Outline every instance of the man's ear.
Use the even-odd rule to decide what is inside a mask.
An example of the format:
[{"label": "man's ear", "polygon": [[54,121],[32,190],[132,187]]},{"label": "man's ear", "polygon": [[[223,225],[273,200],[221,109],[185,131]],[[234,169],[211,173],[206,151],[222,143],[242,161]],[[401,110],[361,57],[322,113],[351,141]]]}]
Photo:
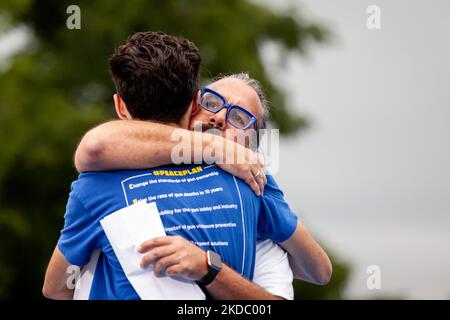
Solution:
[{"label": "man's ear", "polygon": [[114,94],[113,97],[116,112],[119,118],[123,120],[130,119],[132,118],[128,111],[125,103],[121,97],[117,94]]},{"label": "man's ear", "polygon": [[199,106],[198,104],[200,100],[200,91],[199,89],[195,95],[194,96],[194,100],[193,98],[192,104],[191,117],[195,115],[199,110]]}]

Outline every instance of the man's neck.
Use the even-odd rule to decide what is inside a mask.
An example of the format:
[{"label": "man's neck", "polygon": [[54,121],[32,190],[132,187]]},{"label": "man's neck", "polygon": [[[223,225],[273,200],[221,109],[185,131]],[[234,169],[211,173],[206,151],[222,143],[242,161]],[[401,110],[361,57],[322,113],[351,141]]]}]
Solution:
[{"label": "man's neck", "polygon": [[183,120],[179,122],[181,123],[174,123],[176,122],[170,123],[166,123],[166,125],[177,128],[182,129],[189,129],[189,121],[184,121],[184,118]]},{"label": "man's neck", "polygon": [[[153,120],[148,120],[151,121],[156,122],[169,126],[181,129],[185,129],[188,130],[189,128],[190,121],[190,117],[186,116],[178,123],[176,122],[161,122]],[[129,120],[133,120],[132,116],[131,118],[130,116]],[[133,119],[136,120],[138,119]]]},{"label": "man's neck", "polygon": [[165,123],[166,125],[177,128],[183,128],[180,124],[176,123]]},{"label": "man's neck", "polygon": [[169,125],[176,126],[174,127],[185,129],[189,129],[190,119],[191,113],[189,112],[187,112],[184,116],[179,123],[171,124]]}]

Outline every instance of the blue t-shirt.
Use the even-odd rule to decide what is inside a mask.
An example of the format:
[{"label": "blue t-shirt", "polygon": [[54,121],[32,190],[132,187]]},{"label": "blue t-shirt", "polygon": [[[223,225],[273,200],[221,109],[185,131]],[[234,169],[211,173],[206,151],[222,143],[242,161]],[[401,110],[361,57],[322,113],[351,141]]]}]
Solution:
[{"label": "blue t-shirt", "polygon": [[106,216],[124,207],[139,201],[156,202],[167,235],[179,235],[205,249],[217,252],[225,263],[250,280],[253,274],[257,239],[270,239],[276,242],[284,242],[294,233],[297,223],[297,217],[291,210],[283,198],[283,194],[272,177],[268,175],[268,181],[263,196],[258,197],[244,182],[230,175],[214,165],[185,165],[161,167],[155,169],[83,173],[72,184],[65,216],[65,224],[58,242],[58,247],[69,263],[82,267],[87,264],[93,251],[100,248],[101,252],[96,268],[89,299],[140,299],[127,279],[99,221]]}]

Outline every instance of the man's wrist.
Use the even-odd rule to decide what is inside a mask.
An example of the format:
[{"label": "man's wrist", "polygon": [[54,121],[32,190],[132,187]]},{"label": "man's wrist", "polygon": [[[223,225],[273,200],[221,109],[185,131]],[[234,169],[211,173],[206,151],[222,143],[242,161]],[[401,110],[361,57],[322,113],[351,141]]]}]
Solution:
[{"label": "man's wrist", "polygon": [[203,251],[203,257],[202,270],[199,276],[198,280],[202,279],[204,277],[208,274],[208,264],[207,251]]},{"label": "man's wrist", "polygon": [[209,249],[206,253],[207,261],[207,272],[201,279],[197,280],[197,283],[201,285],[206,286],[213,282],[216,277],[221,270],[222,268],[222,263],[220,255],[210,250]]}]

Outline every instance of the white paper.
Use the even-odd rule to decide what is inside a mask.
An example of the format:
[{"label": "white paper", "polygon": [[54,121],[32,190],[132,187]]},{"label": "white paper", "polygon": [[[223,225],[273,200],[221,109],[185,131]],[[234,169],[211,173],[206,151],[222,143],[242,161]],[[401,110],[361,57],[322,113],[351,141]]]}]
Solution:
[{"label": "white paper", "polygon": [[204,300],[205,296],[201,289],[192,281],[184,281],[176,280],[170,277],[163,277],[159,278],[154,275],[151,267],[144,270],[140,267],[140,263],[144,255],[137,252],[138,246],[143,242],[149,239],[166,235],[155,202],[149,203],[142,201],[133,205],[126,207],[111,214],[100,221],[103,229],[127,277],[142,300]]}]

